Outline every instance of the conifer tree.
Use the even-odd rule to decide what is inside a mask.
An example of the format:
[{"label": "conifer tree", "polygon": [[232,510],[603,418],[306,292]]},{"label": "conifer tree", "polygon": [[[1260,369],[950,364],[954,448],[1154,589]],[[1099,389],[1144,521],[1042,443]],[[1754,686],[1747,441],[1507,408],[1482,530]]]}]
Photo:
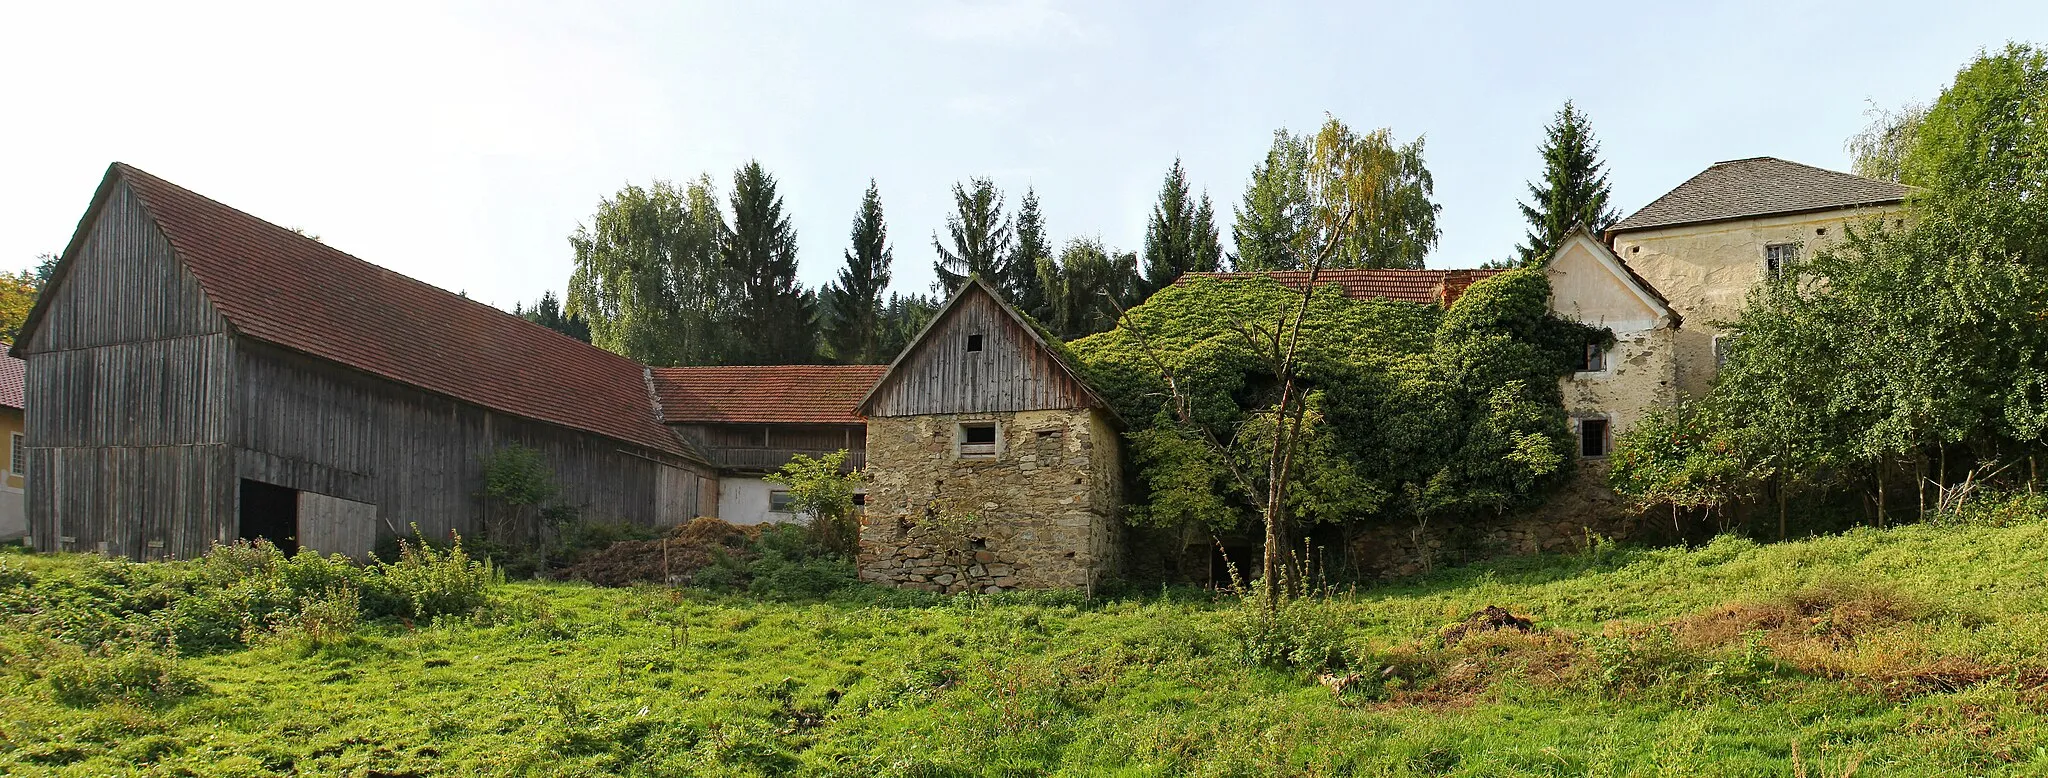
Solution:
[{"label": "conifer tree", "polygon": [[1012,224],[1004,214],[1002,195],[989,178],[973,178],[966,184],[957,184],[952,188],[957,211],[946,219],[951,248],[934,233],[933,246],[939,258],[933,267],[939,279],[934,289],[942,296],[949,295],[960,287],[969,275],[979,275],[999,284],[1012,253],[1014,235]]},{"label": "conifer tree", "polygon": [[742,291],[736,323],[737,332],[731,364],[781,364],[813,362],[816,357],[816,335],[813,318],[815,296],[800,287],[796,280],[797,258],[796,232],[779,196],[775,178],[764,170],[758,161],[751,161],[734,172],[734,188],[729,197],[733,221],[723,254],[727,267],[734,273]]},{"label": "conifer tree", "polygon": [[1015,221],[1016,246],[1002,269],[1002,277],[994,280],[1012,304],[1021,310],[1036,316],[1046,305],[1046,291],[1037,272],[1039,263],[1052,257],[1052,249],[1047,239],[1044,222],[1035,191],[1028,187]]},{"label": "conifer tree", "polygon": [[1182,162],[1177,158],[1167,174],[1147,227],[1144,250],[1144,273],[1139,294],[1140,299],[1171,284],[1185,272],[1214,272],[1220,268],[1221,252],[1218,233],[1213,221],[1213,209],[1205,193],[1198,203],[1192,198]]},{"label": "conifer tree", "polygon": [[890,283],[893,252],[887,241],[887,229],[877,187],[872,178],[850,232],[851,247],[844,254],[846,265],[840,271],[836,282],[827,286],[821,294],[823,312],[827,320],[826,339],[837,361],[850,364],[869,364],[888,361],[883,349],[885,316],[883,292]]},{"label": "conifer tree", "polygon": [[1566,233],[1581,223],[1597,234],[1618,220],[1618,213],[1608,205],[1611,189],[1603,164],[1598,157],[1599,147],[1585,114],[1568,100],[1546,129],[1546,139],[1540,150],[1545,164],[1543,179],[1527,183],[1532,203],[1517,203],[1530,226],[1524,244],[1516,247],[1518,265],[1546,263]]},{"label": "conifer tree", "polygon": [[538,301],[529,308],[515,304],[514,314],[534,323],[587,343],[591,341],[589,325],[573,312],[565,314],[559,297],[551,290],[546,290]]},{"label": "conifer tree", "polygon": [[1263,161],[1255,166],[1240,205],[1236,206],[1233,233],[1236,250],[1232,264],[1238,271],[1281,270],[1299,268],[1300,262],[1293,249],[1306,221],[1307,195],[1304,174],[1307,164],[1307,149],[1302,140],[1283,129],[1276,131],[1272,145]]}]

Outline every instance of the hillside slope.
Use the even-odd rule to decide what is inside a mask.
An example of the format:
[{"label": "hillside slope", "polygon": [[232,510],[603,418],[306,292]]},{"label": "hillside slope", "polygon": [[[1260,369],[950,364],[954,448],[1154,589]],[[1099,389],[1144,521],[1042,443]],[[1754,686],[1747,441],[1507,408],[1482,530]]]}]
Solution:
[{"label": "hillside slope", "polygon": [[[1728,538],[1699,549],[1615,550],[1447,570],[1427,579],[1298,604],[1266,623],[1229,597],[1176,591],[1089,604],[1067,595],[936,598],[860,589],[829,602],[773,603],[665,589],[612,590],[543,582],[503,584],[479,614],[421,625],[373,621],[342,635],[287,630],[242,649],[175,659],[180,688],[82,700],[51,658],[77,648],[41,633],[17,596],[0,637],[0,773],[15,775],[1434,775],[1794,775],[2013,775],[2048,775],[2048,522],[1999,527],[1904,527],[1765,546]],[[0,591],[80,591],[105,584],[94,559],[0,556]],[[121,654],[86,660],[127,667]]]}]

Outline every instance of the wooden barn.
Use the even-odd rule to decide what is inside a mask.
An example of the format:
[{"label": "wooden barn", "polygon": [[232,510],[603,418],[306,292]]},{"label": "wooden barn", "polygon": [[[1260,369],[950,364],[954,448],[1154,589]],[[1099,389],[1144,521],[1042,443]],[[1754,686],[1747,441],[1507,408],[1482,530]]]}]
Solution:
[{"label": "wooden barn", "polygon": [[819,457],[845,450],[849,469],[865,467],[866,421],[855,408],[885,370],[880,365],[774,365],[762,366],[652,367],[651,376],[663,419],[696,450],[703,453],[720,468],[718,517],[736,525],[795,520],[787,488],[765,481],[761,476],[778,470],[798,454]]},{"label": "wooden barn", "polygon": [[415,524],[429,536],[471,530],[480,510],[483,461],[492,451],[515,443],[540,450],[564,490],[560,499],[593,519],[663,525],[717,512],[714,466],[661,421],[647,368],[484,305],[377,266],[118,162],[109,169],[12,352],[27,362],[28,534],[37,550],[79,550],[140,559],[202,555],[213,542],[260,536],[357,556]]}]

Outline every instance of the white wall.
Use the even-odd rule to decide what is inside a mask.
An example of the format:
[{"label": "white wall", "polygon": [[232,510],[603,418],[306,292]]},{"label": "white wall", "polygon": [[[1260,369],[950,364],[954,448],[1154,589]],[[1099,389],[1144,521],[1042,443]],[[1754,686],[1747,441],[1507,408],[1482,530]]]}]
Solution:
[{"label": "white wall", "polygon": [[718,518],[733,524],[740,525],[795,521],[795,517],[788,513],[769,512],[770,491],[783,488],[754,477],[723,476],[719,480]]},{"label": "white wall", "polygon": [[25,536],[27,532],[23,489],[0,486],[0,542]]}]

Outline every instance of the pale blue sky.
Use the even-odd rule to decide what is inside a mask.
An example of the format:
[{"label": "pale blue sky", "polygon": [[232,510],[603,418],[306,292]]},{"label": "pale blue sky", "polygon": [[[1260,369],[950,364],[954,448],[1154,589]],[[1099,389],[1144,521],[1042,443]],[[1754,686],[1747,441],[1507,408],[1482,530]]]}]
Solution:
[{"label": "pale blue sky", "polygon": [[1027,184],[1039,190],[1055,241],[1086,234],[1135,250],[1162,174],[1177,155],[1226,217],[1276,128],[1312,129],[1327,111],[1360,129],[1387,125],[1403,140],[1424,134],[1445,236],[1430,266],[1469,266],[1505,255],[1523,234],[1515,203],[1534,174],[1542,126],[1567,97],[1590,113],[1625,213],[1715,161],[1765,154],[1845,170],[1844,139],[1864,124],[1866,107],[1931,99],[1976,50],[2012,39],[2048,41],[2048,3],[1728,2],[1672,11],[1656,3],[1340,4],[1005,2],[801,3],[394,3],[107,4],[87,2],[8,4],[0,20],[0,267],[31,266],[35,253],[61,250],[107,163],[120,159],[280,224],[303,227],[363,258],[506,307],[564,285],[572,261],[565,237],[621,184],[710,173],[723,184],[736,164],[757,157],[778,177],[800,234],[803,281],[823,284],[840,264],[849,222],[870,176],[879,181],[896,251],[896,289],[924,289],[953,181],[992,175],[1015,201]]}]

